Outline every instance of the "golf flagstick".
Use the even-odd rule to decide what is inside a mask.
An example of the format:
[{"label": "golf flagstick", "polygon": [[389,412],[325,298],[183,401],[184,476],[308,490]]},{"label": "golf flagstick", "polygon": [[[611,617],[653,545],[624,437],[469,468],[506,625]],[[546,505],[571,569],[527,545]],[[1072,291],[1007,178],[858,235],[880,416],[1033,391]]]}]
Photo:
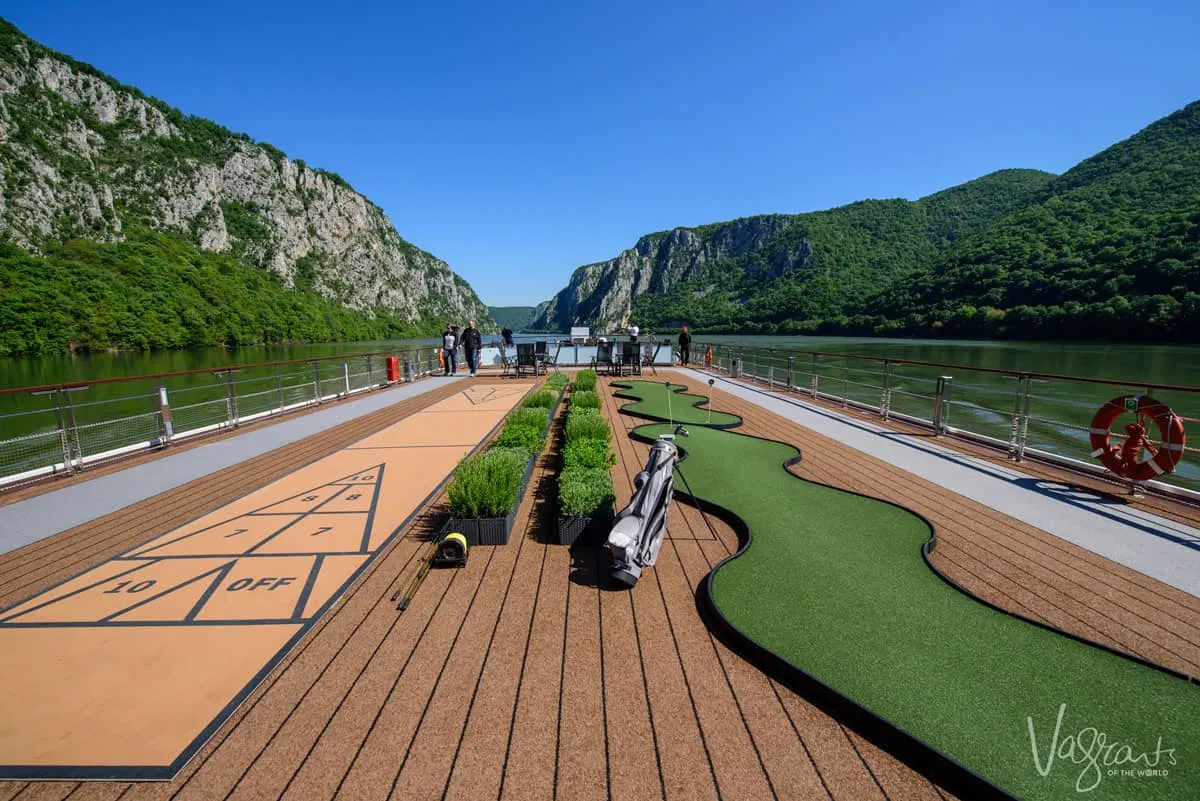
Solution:
[{"label": "golf flagstick", "polygon": [[671,408],[671,397],[670,382],[669,379],[665,384],[667,399],[668,411],[669,425],[673,426],[673,416]]},{"label": "golf flagstick", "polygon": [[708,398],[706,406],[707,406],[707,422],[711,424],[711,396],[712,390],[715,380],[710,378],[708,382]]}]

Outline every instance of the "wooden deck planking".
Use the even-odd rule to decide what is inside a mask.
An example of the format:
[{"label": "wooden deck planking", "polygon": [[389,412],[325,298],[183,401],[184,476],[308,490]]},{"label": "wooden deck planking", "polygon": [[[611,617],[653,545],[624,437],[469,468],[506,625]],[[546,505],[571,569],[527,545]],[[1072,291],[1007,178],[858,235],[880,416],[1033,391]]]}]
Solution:
[{"label": "wooden deck planking", "polygon": [[[409,572],[425,535],[438,523],[437,504],[369,570],[171,783],[0,782],[0,798],[70,797],[72,801],[256,798],[668,798],[939,799],[950,795],[731,653],[710,635],[694,610],[695,585],[737,545],[731,530],[715,519],[716,539],[696,508],[675,504],[660,559],[632,591],[607,589],[599,549],[546,546],[535,537],[553,513],[554,456],[542,456],[509,546],[474,549],[466,570],[432,572],[407,612],[398,617],[388,597]],[[868,457],[726,395],[714,403],[747,418],[742,431],[794,442],[805,450],[797,474],[810,470],[828,483],[858,489],[936,512],[946,572],[986,593],[1005,593],[1002,605],[1022,604],[1054,620],[1176,658],[1194,658],[1200,617],[1169,588]],[[604,392],[604,411],[614,425],[619,462],[613,469],[619,504],[627,501],[647,448],[621,434],[640,421],[616,413],[619,402]],[[35,589],[57,580],[53,562],[88,543],[83,526],[39,557],[19,550],[10,555]],[[145,502],[143,528],[76,558],[89,564],[150,536],[164,525],[155,503],[177,516],[188,512],[160,496]],[[314,447],[274,454],[280,476],[319,453]],[[218,500],[231,490],[225,483],[213,483]],[[341,439],[321,445],[328,453],[344,445]],[[437,398],[425,395],[404,414]],[[0,575],[12,567],[0,557]]]}]

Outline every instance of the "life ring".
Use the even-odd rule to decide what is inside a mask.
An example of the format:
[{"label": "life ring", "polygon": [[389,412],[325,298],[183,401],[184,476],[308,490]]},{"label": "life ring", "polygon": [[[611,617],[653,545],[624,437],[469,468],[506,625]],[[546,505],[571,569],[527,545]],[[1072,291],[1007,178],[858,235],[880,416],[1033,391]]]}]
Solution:
[{"label": "life ring", "polygon": [[[1183,456],[1186,442],[1183,420],[1165,404],[1145,395],[1128,395],[1115,398],[1102,406],[1092,419],[1089,431],[1093,457],[1098,458],[1104,466],[1117,475],[1135,481],[1147,481],[1172,472]],[[1125,425],[1126,440],[1123,445],[1113,445],[1110,440],[1112,423],[1125,412],[1135,412],[1138,421]],[[1157,449],[1148,441],[1143,421],[1148,418],[1158,427],[1161,440]],[[1140,461],[1143,448],[1153,455],[1149,461]]]},{"label": "life ring", "polygon": [[710,368],[712,366],[713,356],[713,350],[711,346],[707,346],[704,356],[705,366]]}]

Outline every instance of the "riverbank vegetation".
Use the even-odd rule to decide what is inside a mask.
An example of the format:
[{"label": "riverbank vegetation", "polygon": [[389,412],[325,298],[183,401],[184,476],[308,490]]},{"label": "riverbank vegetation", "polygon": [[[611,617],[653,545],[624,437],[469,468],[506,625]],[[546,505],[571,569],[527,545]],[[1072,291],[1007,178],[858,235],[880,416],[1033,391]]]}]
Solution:
[{"label": "riverbank vegetation", "polygon": [[409,324],[381,309],[369,314],[341,306],[310,291],[288,288],[277,273],[242,263],[231,256],[203,251],[173,236],[144,229],[132,229],[124,242],[108,244],[79,239],[49,245],[41,255],[30,254],[10,243],[0,242],[0,355],[33,355],[114,349],[139,350],[297,342],[324,342],[412,338],[434,333],[440,321]]}]

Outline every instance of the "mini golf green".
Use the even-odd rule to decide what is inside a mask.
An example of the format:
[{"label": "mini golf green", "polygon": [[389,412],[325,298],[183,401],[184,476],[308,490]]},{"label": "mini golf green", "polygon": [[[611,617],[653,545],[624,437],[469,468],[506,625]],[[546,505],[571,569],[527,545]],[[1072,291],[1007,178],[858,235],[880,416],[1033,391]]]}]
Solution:
[{"label": "mini golf green", "polygon": [[[1200,689],[1179,676],[991,608],[937,576],[922,555],[933,529],[923,518],[898,506],[802,479],[783,468],[800,454],[793,446],[703,426],[708,411],[695,408],[702,397],[679,394],[682,387],[671,384],[671,418],[688,426],[690,435],[677,441],[687,454],[675,486],[735,514],[750,531],[750,543],[715,568],[708,580],[714,611],[741,635],[1002,791],[1025,801],[1058,801],[1075,798],[1139,801],[1200,798]],[[661,382],[629,381],[617,397],[638,398],[621,412],[667,420],[667,386]],[[671,430],[671,425],[651,424],[637,427],[633,435],[649,441]]]}]

